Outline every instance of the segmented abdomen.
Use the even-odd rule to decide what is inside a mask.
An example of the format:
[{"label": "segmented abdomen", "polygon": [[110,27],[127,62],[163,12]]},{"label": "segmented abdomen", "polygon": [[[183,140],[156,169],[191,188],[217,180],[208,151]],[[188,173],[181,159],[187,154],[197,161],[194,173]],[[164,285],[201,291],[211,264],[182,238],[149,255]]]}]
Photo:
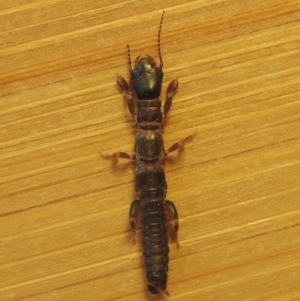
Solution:
[{"label": "segmented abdomen", "polygon": [[142,238],[143,252],[145,263],[148,288],[151,293],[155,294],[166,289],[168,265],[169,260],[168,255],[169,251],[166,221],[164,202],[166,193],[167,184],[165,178],[165,174],[163,169],[159,162],[151,163],[140,162],[137,166],[136,171],[136,191],[141,201],[142,213],[141,223],[142,225]]},{"label": "segmented abdomen", "polygon": [[142,238],[143,252],[145,263],[148,288],[151,293],[156,294],[160,291],[164,291],[166,289],[167,281],[167,275],[169,258],[168,255],[169,251],[168,242],[163,199],[158,201],[149,203],[147,202],[142,202]]}]

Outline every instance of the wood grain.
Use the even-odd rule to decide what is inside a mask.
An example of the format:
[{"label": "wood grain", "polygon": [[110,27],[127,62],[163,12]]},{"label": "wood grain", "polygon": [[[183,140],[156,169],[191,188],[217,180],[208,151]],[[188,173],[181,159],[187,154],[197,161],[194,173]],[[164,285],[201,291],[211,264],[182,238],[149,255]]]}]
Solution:
[{"label": "wood grain", "polygon": [[132,244],[128,218],[129,205],[134,198],[133,167],[124,160],[114,164],[101,158],[100,153],[108,154],[118,151],[132,152],[134,127],[124,100],[115,85],[116,73],[128,78],[126,44],[130,43],[132,59],[144,52],[157,57],[157,32],[162,9],[165,13],[161,40],[164,63],[164,95],[168,82],[177,77],[180,83],[165,129],[165,147],[197,131],[196,137],[179,153],[174,153],[166,163],[168,198],[176,204],[180,217],[179,250],[174,243],[170,245],[169,300],[275,301],[300,300],[300,36],[300,1],[274,0],[141,1],[15,0],[1,1],[0,120],[0,195],[0,301],[48,301],[151,300],[146,290],[140,243]]}]

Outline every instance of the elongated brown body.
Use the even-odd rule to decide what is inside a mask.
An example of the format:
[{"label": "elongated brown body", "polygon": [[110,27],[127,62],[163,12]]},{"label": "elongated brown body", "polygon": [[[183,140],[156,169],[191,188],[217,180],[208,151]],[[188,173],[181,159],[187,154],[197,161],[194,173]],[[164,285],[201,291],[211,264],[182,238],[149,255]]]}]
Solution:
[{"label": "elongated brown body", "polygon": [[121,76],[117,76],[117,84],[122,93],[126,96],[129,110],[136,124],[135,141],[135,153],[132,157],[126,153],[120,152],[112,155],[118,157],[129,159],[135,161],[135,190],[138,198],[132,202],[129,212],[131,227],[135,232],[139,227],[138,222],[140,216],[141,218],[143,253],[146,271],[147,287],[151,294],[157,294],[161,292],[169,293],[166,290],[167,285],[169,256],[168,237],[168,226],[170,223],[175,237],[178,229],[178,215],[174,204],[166,199],[167,184],[164,170],[162,165],[163,161],[167,154],[181,147],[184,142],[184,140],[174,144],[165,152],[162,133],[163,126],[163,122],[171,106],[172,100],[178,86],[178,80],[172,80],[167,89],[167,95],[162,115],[160,96],[163,77],[163,64],[160,49],[160,35],[163,17],[163,13],[162,15],[158,37],[158,51],[160,62],[159,67],[151,56],[147,55],[136,59],[134,69],[131,68],[130,50],[128,46],[128,54],[130,78],[130,84]]},{"label": "elongated brown body", "polygon": [[136,157],[135,186],[136,191],[141,207],[141,217],[142,235],[143,253],[145,260],[146,275],[149,291],[154,294],[166,290],[168,265],[169,260],[168,255],[169,252],[166,219],[165,206],[165,200],[167,185],[164,170],[162,166],[162,161],[165,156],[162,133],[162,117],[159,99],[147,100],[147,106],[143,106],[144,104],[143,100],[138,100],[138,110],[136,127],[135,150]]}]

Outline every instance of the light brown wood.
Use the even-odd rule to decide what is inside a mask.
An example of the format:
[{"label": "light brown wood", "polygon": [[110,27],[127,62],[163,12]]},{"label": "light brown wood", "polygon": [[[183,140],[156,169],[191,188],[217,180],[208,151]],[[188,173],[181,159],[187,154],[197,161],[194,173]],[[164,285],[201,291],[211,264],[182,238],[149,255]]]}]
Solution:
[{"label": "light brown wood", "polygon": [[164,69],[163,100],[168,83],[177,77],[180,85],[169,114],[164,134],[166,147],[196,131],[196,137],[186,145],[183,152],[172,154],[166,164],[168,198],[176,204],[180,217],[179,248],[170,243],[169,300],[267,301],[300,300],[300,66],[300,1],[275,0],[217,1],[139,1],[19,0],[1,2],[1,54],[0,169],[0,301],[58,301],[151,300],[146,289],[139,236],[136,245],[132,243],[128,217],[129,206],[134,197],[133,168],[124,159],[115,164],[101,158],[101,153],[108,154],[118,151],[132,152],[134,127],[123,97],[116,88],[116,73],[128,78],[126,44],[130,43],[132,60],[144,52],[157,58],[157,33],[161,12],[165,10],[161,41]]}]

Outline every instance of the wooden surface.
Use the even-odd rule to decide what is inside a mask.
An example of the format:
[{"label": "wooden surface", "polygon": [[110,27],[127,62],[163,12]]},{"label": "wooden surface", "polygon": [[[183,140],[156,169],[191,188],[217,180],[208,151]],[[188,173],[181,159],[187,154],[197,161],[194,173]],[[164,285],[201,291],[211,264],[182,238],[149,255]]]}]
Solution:
[{"label": "wooden surface", "polygon": [[198,132],[182,153],[174,153],[166,163],[168,198],[176,204],[180,217],[179,248],[170,243],[169,300],[267,301],[300,300],[300,66],[300,1],[274,0],[218,1],[142,1],[16,0],[1,2],[1,63],[0,159],[1,175],[0,194],[0,301],[48,301],[151,300],[146,290],[139,235],[136,244],[132,244],[128,218],[129,205],[134,198],[133,168],[124,159],[115,164],[101,158],[101,152],[108,154],[118,151],[132,152],[133,146],[133,124],[125,102],[115,85],[117,72],[128,79],[126,44],[130,42],[132,59],[145,52],[157,58],[157,33],[161,12],[165,10],[161,41],[164,64],[163,100],[167,84],[174,78],[178,78],[180,86],[169,115],[164,133],[166,147],[186,136]]}]

